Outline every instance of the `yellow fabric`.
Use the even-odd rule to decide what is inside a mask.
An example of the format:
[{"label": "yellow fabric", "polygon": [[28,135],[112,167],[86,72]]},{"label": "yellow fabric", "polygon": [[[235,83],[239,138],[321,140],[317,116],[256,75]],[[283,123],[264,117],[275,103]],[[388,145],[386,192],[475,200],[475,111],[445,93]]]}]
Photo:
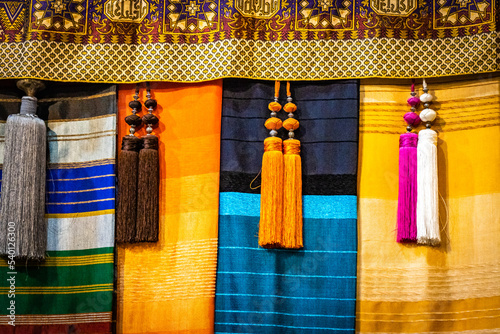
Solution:
[{"label": "yellow fabric", "polygon": [[438,130],[438,162],[439,192],[443,199],[440,204],[441,232],[442,246],[436,247],[407,245],[396,243],[396,226],[398,183],[398,136],[406,127],[402,117],[410,109],[405,100],[409,97],[409,82],[394,84],[386,80],[362,80],[360,95],[360,143],[358,179],[359,201],[359,229],[357,333],[479,333],[483,334],[500,333],[500,184],[498,180],[500,169],[500,78],[473,78],[462,81],[455,79],[428,81],[430,91],[435,97],[432,107],[439,114],[432,129]]},{"label": "yellow fabric", "polygon": [[[159,117],[160,125],[153,133],[159,136],[160,168],[160,234],[158,243],[118,245],[118,288],[117,333],[171,333],[202,334],[213,333],[215,278],[217,255],[219,172],[220,164],[220,138],[222,87],[221,80],[202,84],[180,84],[164,83],[151,85],[152,93],[158,104],[155,114]],[[119,89],[119,138],[129,131],[123,120],[130,112],[128,105],[134,93],[134,85],[122,85]],[[145,91],[141,90],[141,101],[145,101]],[[138,132],[144,135],[144,127]]]}]

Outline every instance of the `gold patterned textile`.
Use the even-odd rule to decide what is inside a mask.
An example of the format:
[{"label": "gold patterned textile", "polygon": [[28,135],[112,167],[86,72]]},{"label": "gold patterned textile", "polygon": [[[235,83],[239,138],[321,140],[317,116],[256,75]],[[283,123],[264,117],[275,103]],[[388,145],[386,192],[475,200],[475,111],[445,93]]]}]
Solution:
[{"label": "gold patterned textile", "polygon": [[409,78],[492,72],[498,69],[497,0],[179,0],[0,0],[0,58],[2,62],[1,78],[31,77],[50,80],[121,83],[143,81],[162,81],[195,82],[227,77],[292,80],[316,80],[344,78],[390,77]]},{"label": "gold patterned textile", "polygon": [[500,186],[497,180],[500,163],[500,77],[490,75],[429,80],[430,93],[435,97],[432,105],[438,115],[433,127],[438,133],[438,187],[441,198],[439,211],[442,243],[439,247],[415,246],[396,243],[396,226],[398,186],[398,135],[406,130],[402,115],[410,108],[405,102],[409,95],[409,83],[399,84],[385,80],[368,80],[362,83],[360,93],[360,145],[358,179],[359,199],[358,214],[358,267],[357,334],[385,333],[458,334],[491,334],[500,333],[500,204]]}]

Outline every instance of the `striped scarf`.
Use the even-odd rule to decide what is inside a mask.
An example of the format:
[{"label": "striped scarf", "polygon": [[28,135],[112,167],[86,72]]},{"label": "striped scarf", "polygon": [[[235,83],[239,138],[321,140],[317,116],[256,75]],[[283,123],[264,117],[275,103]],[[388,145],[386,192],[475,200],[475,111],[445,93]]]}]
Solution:
[{"label": "striped scarf", "polygon": [[414,247],[396,243],[396,220],[398,187],[398,135],[401,131],[402,116],[407,109],[408,85],[379,80],[366,82],[361,88],[360,127],[359,230],[360,236],[358,313],[358,326],[360,334],[391,333],[500,334],[500,216],[498,209],[500,200],[500,185],[497,181],[500,163],[500,77],[477,77],[457,78],[429,82],[429,88],[435,98],[438,115],[433,127],[438,133],[438,170],[439,176],[441,245],[437,247]]},{"label": "striped scarf", "polygon": [[[16,309],[15,327],[8,325],[6,303],[0,309],[0,333],[18,332],[27,333],[37,332],[43,329],[44,333],[80,332],[103,333],[111,332],[114,267],[114,232],[115,178],[114,171],[116,124],[116,93],[114,85],[78,85],[68,90],[66,85],[53,86],[39,100],[39,116],[47,121],[50,158],[47,174],[46,218],[48,225],[48,244],[47,260],[38,265],[28,265],[16,263],[15,297]],[[1,116],[3,121],[0,125],[0,159],[3,159],[3,133],[7,114],[18,113],[20,104],[17,91],[0,95]],[[0,262],[0,287],[2,296],[6,296],[9,290],[6,280],[9,270],[3,258]],[[7,303],[9,299],[2,297]]]},{"label": "striped scarf", "polygon": [[354,333],[356,284],[356,242],[357,202],[356,192],[358,125],[358,81],[348,81],[313,83],[293,83],[293,96],[298,108],[297,117],[302,124],[295,137],[302,142],[303,181],[304,250],[268,250],[258,247],[257,236],[258,232],[260,199],[259,190],[250,190],[250,184],[261,168],[263,139],[268,135],[263,125],[268,113],[265,108],[273,95],[273,83],[244,80],[225,80],[224,84],[222,122],[221,172],[218,261],[216,293],[215,333],[314,333],[319,332]]}]

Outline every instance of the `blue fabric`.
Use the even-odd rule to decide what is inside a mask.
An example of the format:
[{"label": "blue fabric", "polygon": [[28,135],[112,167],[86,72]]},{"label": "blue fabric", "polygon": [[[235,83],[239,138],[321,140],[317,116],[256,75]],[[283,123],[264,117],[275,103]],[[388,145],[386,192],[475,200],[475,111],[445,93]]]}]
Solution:
[{"label": "blue fabric", "polygon": [[[355,178],[357,170],[358,82],[354,80],[314,83],[292,83],[292,94],[298,107],[297,116],[301,126],[296,136],[302,143],[303,182],[318,183],[322,185],[304,184],[303,204],[304,226],[304,250],[269,250],[258,247],[258,232],[261,194],[240,183],[253,179],[261,167],[263,141],[267,134],[263,124],[269,113],[266,109],[273,96],[273,82],[225,79],[222,118],[221,174],[218,264],[217,271],[215,333],[355,333],[355,321],[357,234],[357,201],[355,183],[341,181]],[[338,181],[335,187],[321,184],[321,180],[331,180],[333,176]]]},{"label": "blue fabric", "polygon": [[[97,211],[115,209],[115,165],[112,163],[96,166],[72,168],[60,168],[62,169],[51,168],[47,170],[47,181],[46,214],[65,214],[91,212]],[[0,179],[2,174],[0,169]]]}]

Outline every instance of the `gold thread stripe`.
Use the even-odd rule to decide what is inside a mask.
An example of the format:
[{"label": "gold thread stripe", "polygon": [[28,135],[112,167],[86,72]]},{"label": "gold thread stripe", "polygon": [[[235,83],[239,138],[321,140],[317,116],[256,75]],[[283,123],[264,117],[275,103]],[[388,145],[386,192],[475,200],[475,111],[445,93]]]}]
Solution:
[{"label": "gold thread stripe", "polygon": [[393,319],[386,320],[378,319],[369,319],[363,318],[362,320],[365,322],[373,322],[371,321],[380,322],[397,322],[401,323],[412,322],[435,322],[444,321],[448,322],[453,321],[463,321],[479,319],[495,318],[499,318],[500,320],[500,314],[496,315],[484,316],[473,317],[459,318],[435,319],[437,318],[426,319],[409,319],[405,320]]},{"label": "gold thread stripe", "polygon": [[[105,253],[107,254],[92,255],[78,256],[56,257],[47,257],[44,262],[36,265],[37,267],[64,266],[78,266],[96,264],[114,263],[114,253]],[[7,262],[0,262],[0,267],[8,267]]]},{"label": "gold thread stripe", "polygon": [[115,189],[115,187],[114,186],[111,186],[107,187],[97,188],[81,190],[67,191],[52,191],[46,192],[50,194],[69,193],[80,193],[87,192],[104,190],[111,189]]},{"label": "gold thread stripe", "polygon": [[107,198],[105,199],[92,200],[86,201],[74,202],[70,202],[64,203],[60,202],[46,203],[46,205],[66,205],[83,204],[99,202],[107,201],[111,200],[115,200],[115,198]]},{"label": "gold thread stripe", "polygon": [[73,163],[50,163],[49,165],[49,169],[68,169],[81,168],[97,166],[109,164],[115,164],[115,160],[114,158],[110,158],[108,159],[92,160],[92,161]]},{"label": "gold thread stripe", "polygon": [[[443,130],[447,130],[449,126],[450,127],[454,127],[463,124],[472,122],[476,123],[483,122],[494,122],[500,120],[500,117],[490,117],[486,118],[482,118],[471,120],[465,120],[454,122],[449,122],[445,120],[441,119],[437,119],[432,125],[434,127],[443,127]],[[366,122],[363,121],[359,122],[360,126],[368,126],[387,127],[387,128],[399,126],[401,124],[407,125],[402,121],[388,121],[377,119]],[[484,124],[476,124],[479,125],[486,125]]]},{"label": "gold thread stripe", "polygon": [[[452,115],[466,113],[464,112],[470,109],[469,113],[470,112],[476,112],[486,110],[499,110],[496,108],[500,103],[500,101],[495,101],[490,103],[478,104],[469,103],[463,104],[457,107],[455,106],[449,106],[442,104],[438,108],[436,107],[432,108],[432,106],[429,108],[438,110],[440,114],[450,114]],[[385,114],[383,113],[394,114],[403,114],[410,111],[409,107],[375,106],[369,106],[367,102],[366,105],[360,108],[360,115],[368,113]],[[421,112],[424,108],[418,108],[417,113]]]},{"label": "gold thread stripe", "polygon": [[80,101],[94,99],[109,96],[116,95],[116,92],[112,91],[108,92],[89,96],[75,97],[69,97],[49,98],[39,99],[38,102],[43,103],[55,102],[70,101]]},{"label": "gold thread stripe", "polygon": [[[100,292],[113,291],[113,283],[103,284],[88,285],[65,287],[16,287],[16,294],[68,294],[85,293]],[[0,287],[0,294],[8,294],[10,287]]]},{"label": "gold thread stripe", "polygon": [[[492,123],[483,125],[479,125],[475,126],[474,125],[468,126],[458,126],[455,128],[448,128],[439,130],[438,132],[452,132],[457,131],[470,130],[484,128],[498,126],[500,125],[500,122],[495,122],[497,123]],[[369,133],[390,134],[400,134],[406,132],[405,128],[398,130],[368,130],[364,128],[366,127],[361,127],[360,130],[361,133]],[[393,128],[389,128],[387,129],[391,129]]]},{"label": "gold thread stripe", "polygon": [[[485,95],[483,96],[472,97],[464,98],[460,98],[449,100],[443,100],[439,99],[432,102],[438,103],[442,105],[450,105],[449,109],[450,108],[455,108],[459,109],[465,103],[470,103],[473,105],[483,105],[479,102],[475,103],[477,101],[490,100],[496,101],[500,101],[500,97],[496,95]],[[410,106],[405,102],[391,101],[383,102],[367,101],[363,101],[361,108],[367,108],[364,106],[381,106],[379,107],[387,106],[385,107],[392,106],[390,107],[397,106],[404,107],[409,110]]]},{"label": "gold thread stripe", "polygon": [[21,101],[21,99],[9,98],[5,99],[0,99],[0,102],[15,103],[20,103]]},{"label": "gold thread stripe", "polygon": [[[36,287],[32,286],[26,287],[22,287],[16,286],[16,291],[18,290],[22,291],[27,290],[70,290],[78,289],[77,290],[88,288],[104,288],[114,285],[111,283],[103,283],[99,284],[80,285],[70,286],[46,286]],[[0,290],[8,290],[11,288],[7,287],[0,287]]]},{"label": "gold thread stripe", "polygon": [[414,312],[402,313],[398,313],[370,312],[357,312],[357,314],[364,315],[362,314],[372,315],[403,316],[408,316],[427,315],[448,314],[453,314],[470,313],[481,312],[500,311],[500,308],[495,308],[493,309],[488,309],[468,310],[458,311],[440,312],[436,311],[432,312]]},{"label": "gold thread stripe", "polygon": [[98,119],[114,117],[116,117],[116,114],[105,114],[107,115],[103,115],[97,116],[84,118],[68,119],[59,119],[49,120],[45,123],[58,123],[69,122],[88,121]]},{"label": "gold thread stripe", "polygon": [[[90,121],[92,120],[105,118],[112,117],[116,117],[116,114],[112,114],[100,115],[98,116],[82,118],[68,119],[49,119],[44,122],[48,124],[53,123],[71,122],[84,121]],[[6,122],[5,120],[1,120],[0,123],[1,124],[5,124]]]},{"label": "gold thread stripe", "polygon": [[47,179],[47,181],[75,181],[93,179],[107,177],[116,176],[116,174],[107,174],[103,175],[99,175],[87,177],[78,178],[68,179]]},{"label": "gold thread stripe", "polygon": [[[104,322],[108,322],[112,321],[112,312],[102,312],[98,313],[88,313],[68,314],[46,315],[16,315],[16,325],[41,325],[45,324],[49,325],[54,324],[64,324],[87,323]],[[7,325],[10,320],[5,316],[0,318],[0,325]]]},{"label": "gold thread stripe", "polygon": [[85,133],[71,134],[65,135],[61,135],[55,132],[53,133],[55,134],[48,134],[48,136],[46,136],[50,138],[52,137],[56,138],[75,137],[84,136],[99,135],[105,133],[115,134],[116,132],[116,130],[104,130],[106,131],[91,132]]},{"label": "gold thread stripe", "polygon": [[88,217],[93,216],[97,216],[111,214],[115,214],[115,209],[108,209],[106,210],[95,211],[85,212],[74,213],[56,214],[45,214],[45,218],[52,219],[73,218]]},{"label": "gold thread stripe", "polygon": [[[472,109],[471,111],[463,110],[455,112],[451,112],[447,114],[455,114],[458,116],[450,115],[450,117],[456,118],[458,117],[462,118],[467,117],[488,116],[486,115],[496,114],[500,113],[498,107],[500,104],[498,104],[492,108],[476,109]],[[403,117],[404,113],[399,110],[397,111],[375,111],[367,110],[369,111],[360,112],[360,118],[372,117],[393,118],[398,118]],[[439,110],[439,115],[445,114],[445,116],[449,116],[444,113]],[[383,114],[388,112],[392,114]],[[442,116],[441,116],[441,118],[447,118]]]},{"label": "gold thread stripe", "polygon": [[61,136],[62,137],[52,138],[48,138],[47,141],[54,142],[73,141],[89,140],[94,139],[108,137],[113,136],[113,137],[117,134],[115,133],[109,133],[111,134],[96,135],[78,138],[65,138]]}]

